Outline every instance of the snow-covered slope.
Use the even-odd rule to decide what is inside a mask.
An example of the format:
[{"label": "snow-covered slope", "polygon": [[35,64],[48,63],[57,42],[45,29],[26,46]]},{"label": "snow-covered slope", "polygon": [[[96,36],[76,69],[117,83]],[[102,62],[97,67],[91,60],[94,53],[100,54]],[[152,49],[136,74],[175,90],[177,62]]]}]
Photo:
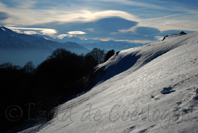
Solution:
[{"label": "snow-covered slope", "polygon": [[99,72],[95,80],[98,84],[88,92],[59,106],[58,109],[57,115],[53,120],[22,131],[23,132],[61,133],[197,133],[198,131],[197,125],[198,117],[198,52],[198,33],[192,33],[192,34],[174,37],[167,39],[162,42],[159,42],[144,46],[121,51],[109,59],[106,63],[98,65],[95,72]]}]

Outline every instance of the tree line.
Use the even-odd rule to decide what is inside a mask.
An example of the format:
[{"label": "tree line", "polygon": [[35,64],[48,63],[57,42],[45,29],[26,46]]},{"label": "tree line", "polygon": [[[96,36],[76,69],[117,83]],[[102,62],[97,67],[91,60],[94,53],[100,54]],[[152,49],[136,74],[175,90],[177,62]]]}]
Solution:
[{"label": "tree line", "polygon": [[[11,128],[21,125],[26,120],[31,119],[33,121],[41,115],[41,111],[44,111],[41,118],[47,121],[53,118],[54,116],[53,108],[61,103],[62,103],[76,95],[89,90],[93,86],[93,82],[89,76],[93,69],[97,64],[102,63],[106,61],[114,54],[114,50],[110,50],[105,54],[103,50],[95,48],[91,51],[85,55],[78,55],[61,48],[62,49],[56,49],[46,60],[36,67],[35,68],[31,61],[27,62],[23,67],[12,65],[12,63],[5,63],[0,66],[0,89],[1,93],[0,100],[1,103],[0,118],[1,123],[4,123],[0,130],[3,132]],[[11,119],[19,116],[21,112],[19,112],[15,109],[8,111],[12,105],[17,105],[23,112],[21,118],[13,121]],[[32,105],[31,107],[28,105]],[[12,117],[9,119],[8,117]]]}]

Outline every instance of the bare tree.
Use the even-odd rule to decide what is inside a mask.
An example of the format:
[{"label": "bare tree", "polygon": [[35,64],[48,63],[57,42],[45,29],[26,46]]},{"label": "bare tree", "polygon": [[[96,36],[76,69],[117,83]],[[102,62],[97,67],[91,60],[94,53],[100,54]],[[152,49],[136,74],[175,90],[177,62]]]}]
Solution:
[{"label": "bare tree", "polygon": [[104,62],[104,59],[105,55],[104,50],[102,50],[98,48],[94,48],[92,51],[87,54],[87,55],[91,55],[98,63],[100,63]]},{"label": "bare tree", "polygon": [[23,68],[24,71],[30,73],[34,72],[35,68],[32,61],[30,61],[26,63]]}]

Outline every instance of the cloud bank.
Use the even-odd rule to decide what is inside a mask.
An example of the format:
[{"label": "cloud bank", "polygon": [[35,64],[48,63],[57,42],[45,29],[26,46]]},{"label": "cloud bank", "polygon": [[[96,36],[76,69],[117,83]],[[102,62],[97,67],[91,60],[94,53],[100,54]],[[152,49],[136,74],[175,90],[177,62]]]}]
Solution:
[{"label": "cloud bank", "polygon": [[11,28],[28,34],[33,34],[38,33],[63,38],[70,35],[76,35],[82,38],[93,39],[95,38],[103,40],[108,39],[138,41],[151,41],[159,39],[160,37],[173,32],[178,32],[182,30],[188,33],[194,31],[198,31],[198,8],[197,10],[198,3],[192,0],[186,1],[182,0],[177,2],[169,0],[165,1],[161,0],[154,0],[150,1],[144,0],[140,1],[136,0],[86,0],[82,1],[78,0],[67,1],[63,0],[59,0],[55,1],[51,0],[41,0],[43,1],[35,0],[2,0],[0,3],[0,24]]}]

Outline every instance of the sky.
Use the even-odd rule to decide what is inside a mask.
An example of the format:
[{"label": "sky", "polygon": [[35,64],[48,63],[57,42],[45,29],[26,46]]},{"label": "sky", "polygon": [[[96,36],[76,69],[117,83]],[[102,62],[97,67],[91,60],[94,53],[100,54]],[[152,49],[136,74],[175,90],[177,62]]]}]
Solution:
[{"label": "sky", "polygon": [[120,41],[128,41],[138,43],[146,43],[162,39],[164,35],[178,33],[182,31],[189,33],[198,31],[198,0],[123,0],[50,0],[0,0],[0,26],[4,26],[12,29],[18,32],[29,34],[41,34],[48,35],[55,38],[59,38],[76,36],[82,39],[97,39],[105,41],[111,40]]}]

